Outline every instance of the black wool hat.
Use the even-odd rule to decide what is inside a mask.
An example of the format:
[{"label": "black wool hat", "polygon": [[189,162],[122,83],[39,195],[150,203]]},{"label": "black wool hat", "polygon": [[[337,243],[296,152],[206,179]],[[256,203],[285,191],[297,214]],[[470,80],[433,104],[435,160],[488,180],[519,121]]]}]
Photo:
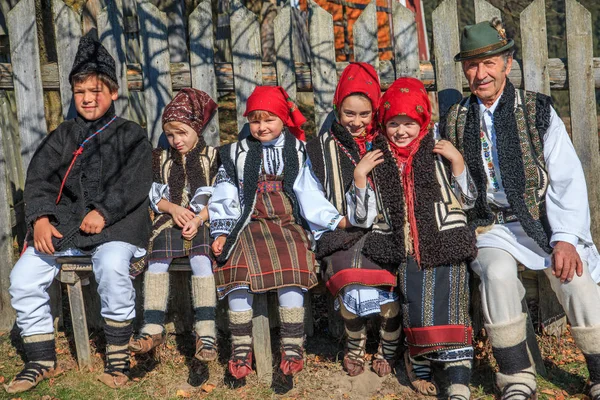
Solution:
[{"label": "black wool hat", "polygon": [[118,85],[118,80],[116,74],[116,64],[113,58],[103,45],[94,38],[96,29],[90,31],[80,39],[78,48],[73,65],[72,69],[69,75],[69,82],[72,80],[73,75],[80,73],[91,73],[93,72],[105,75],[112,80]]}]

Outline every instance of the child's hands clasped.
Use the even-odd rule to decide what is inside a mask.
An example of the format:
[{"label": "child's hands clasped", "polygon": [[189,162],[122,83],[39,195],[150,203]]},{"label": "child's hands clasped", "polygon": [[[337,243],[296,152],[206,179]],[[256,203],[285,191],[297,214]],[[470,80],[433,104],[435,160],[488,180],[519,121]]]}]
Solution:
[{"label": "child's hands clasped", "polygon": [[187,222],[183,227],[182,233],[182,237],[187,240],[189,240],[193,239],[196,235],[200,226],[202,225],[204,221],[198,216],[195,216],[195,217]]},{"label": "child's hands clasped", "polygon": [[184,226],[196,216],[194,212],[188,209],[181,206],[177,205],[171,203],[171,206],[169,212],[173,218],[175,222],[180,228],[184,228]]},{"label": "child's hands clasped", "polygon": [[215,256],[217,256],[221,255],[226,240],[226,236],[225,235],[221,235],[216,238],[212,244],[211,248]]},{"label": "child's hands clasped", "polygon": [[88,234],[97,234],[101,232],[105,226],[105,220],[103,216],[96,210],[92,210],[85,216],[80,226],[80,230]]},{"label": "child's hands clasped", "polygon": [[457,176],[461,175],[464,171],[465,165],[464,160],[462,155],[456,148],[452,143],[446,140],[439,140],[434,147],[433,152],[442,156],[448,160],[451,164],[453,176]]},{"label": "child's hands clasped", "polygon": [[50,223],[48,216],[44,216],[39,218],[38,218],[34,224],[33,237],[34,244],[34,248],[39,252],[51,255],[55,252],[52,241],[52,236],[60,239],[64,236]]},{"label": "child's hands clasped", "polygon": [[365,154],[361,160],[356,166],[354,171],[354,175],[355,185],[360,188],[365,188],[368,174],[378,165],[384,161],[383,154],[382,150],[374,150]]}]

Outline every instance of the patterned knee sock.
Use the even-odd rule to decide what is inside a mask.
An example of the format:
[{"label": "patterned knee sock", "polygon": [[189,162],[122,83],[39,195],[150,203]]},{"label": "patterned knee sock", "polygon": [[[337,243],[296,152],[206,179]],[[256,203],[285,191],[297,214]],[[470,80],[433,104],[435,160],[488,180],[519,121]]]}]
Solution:
[{"label": "patterned knee sock", "polygon": [[54,334],[50,333],[48,334],[40,334],[23,337],[24,348],[28,363],[35,363],[50,368],[54,367],[57,359],[56,354]]},{"label": "patterned knee sock", "polygon": [[202,341],[204,348],[213,350],[216,346],[216,329],[215,325],[216,305],[216,293],[214,275],[208,276],[192,276],[192,296],[195,319],[194,328],[197,335]]},{"label": "patterned knee sock", "polygon": [[281,346],[286,356],[289,356],[303,358],[304,328],[304,307],[294,307],[290,308],[279,306],[279,314],[281,325],[280,333],[281,339]]},{"label": "patterned knee sock", "polygon": [[365,350],[367,336],[366,327],[366,318],[357,316],[346,309],[342,303],[341,305],[340,310],[344,323],[346,335],[347,335],[346,342],[348,353],[347,352],[349,358],[356,361],[364,362]]},{"label": "patterned knee sock", "polygon": [[380,341],[378,351],[375,357],[380,359],[393,360],[396,358],[396,353],[399,341],[401,330],[400,306],[398,302],[392,302],[381,306]]},{"label": "patterned knee sock", "polygon": [[486,324],[485,328],[492,345],[494,356],[498,364],[499,371],[496,375],[496,382],[502,393],[502,399],[519,400],[529,399],[536,390],[536,377],[535,370],[531,363],[528,353],[526,342],[526,314],[522,314],[519,318],[504,324]]},{"label": "patterned knee sock", "polygon": [[469,360],[463,360],[459,361],[456,361],[444,363],[444,368],[447,372],[450,385],[447,390],[447,395],[449,400],[469,400],[470,396],[470,390],[469,385],[471,374],[472,362]]},{"label": "patterned knee sock", "polygon": [[583,353],[586,359],[590,380],[590,392],[589,394],[592,400],[600,400],[600,326],[595,326],[591,327],[572,327],[571,331],[576,343]]},{"label": "patterned knee sock", "polygon": [[128,373],[130,368],[130,354],[128,350],[128,344],[133,331],[133,327],[131,321],[120,322],[108,319],[105,318],[104,330],[106,339],[106,359],[105,372],[112,375],[116,373]]},{"label": "patterned knee sock", "polygon": [[165,316],[169,294],[169,273],[156,273],[146,272],[144,276],[144,325],[140,332],[152,335],[163,333]]},{"label": "patterned knee sock", "polygon": [[228,314],[229,316],[229,325],[231,333],[232,354],[231,359],[246,359],[248,353],[252,351],[252,321],[253,311],[251,310],[237,312],[229,310]]}]

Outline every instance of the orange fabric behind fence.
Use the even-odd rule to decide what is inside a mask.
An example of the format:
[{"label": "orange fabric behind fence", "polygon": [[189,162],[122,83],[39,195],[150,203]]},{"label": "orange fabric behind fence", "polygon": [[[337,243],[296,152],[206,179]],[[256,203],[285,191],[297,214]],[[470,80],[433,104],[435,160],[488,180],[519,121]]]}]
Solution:
[{"label": "orange fabric behind fence", "polygon": [[[333,15],[336,56],[336,61],[353,61],[353,25],[362,12],[362,9],[350,7],[355,4],[366,7],[370,2],[370,0],[354,0],[345,2],[350,6],[346,6],[347,30],[347,36],[345,32],[343,6],[335,0],[315,0],[321,7]],[[378,35],[378,43],[380,59],[384,60],[388,60],[392,59],[392,48],[390,31],[389,26],[389,14],[384,11],[377,11]],[[387,9],[389,6],[387,0],[377,0],[377,6]],[[307,9],[307,0],[300,0],[300,7],[303,11]]]}]

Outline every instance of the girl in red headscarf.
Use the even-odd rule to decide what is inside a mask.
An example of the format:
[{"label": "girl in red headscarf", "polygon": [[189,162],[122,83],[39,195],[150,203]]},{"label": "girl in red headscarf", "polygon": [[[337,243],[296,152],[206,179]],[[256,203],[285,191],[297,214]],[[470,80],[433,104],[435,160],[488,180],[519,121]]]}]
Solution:
[{"label": "girl in red headscarf", "polygon": [[[204,311],[195,313],[194,330],[196,334],[196,350],[195,357],[202,361],[211,361],[217,358],[215,319],[216,296],[210,251],[210,238],[208,224],[208,210],[206,206],[212,192],[212,187],[218,166],[216,149],[207,145],[202,134],[218,106],[207,93],[193,88],[186,88],[181,90],[165,108],[162,118],[163,129],[170,146],[169,150],[155,149],[153,153],[153,164],[154,182],[150,191],[150,202],[155,214],[147,258],[148,268],[144,276],[144,324],[140,333],[130,340],[129,349],[138,354],[146,353],[165,341],[166,335],[164,324],[169,292],[169,267],[174,258],[189,257],[192,273],[191,284],[194,309]],[[144,261],[135,264],[144,266]]]},{"label": "girl in red headscarf", "polygon": [[[404,357],[408,375],[415,389],[424,394],[435,395],[438,390],[431,372],[431,363],[437,363],[447,371],[450,383],[447,398],[468,399],[471,362],[473,355],[469,314],[468,262],[476,256],[475,238],[467,223],[463,209],[473,205],[476,196],[470,194],[468,171],[459,152],[447,141],[435,142],[431,128],[431,107],[424,85],[415,78],[400,78],[393,83],[382,97],[378,109],[378,121],[382,133],[374,140],[373,147],[382,152],[384,161],[373,169],[373,179],[383,212],[381,221],[376,221],[386,229],[374,225],[372,233],[386,249],[390,249],[399,263],[399,290],[403,313],[403,326],[408,349]],[[447,172],[446,163],[450,164],[451,173]]]},{"label": "girl in red headscarf", "polygon": [[[378,213],[375,195],[369,173],[374,166],[382,162],[381,151],[371,151],[373,141],[377,133],[375,113],[380,97],[380,88],[377,72],[370,64],[359,62],[349,64],[343,72],[335,92],[334,103],[336,120],[329,131],[308,143],[307,148],[316,175],[325,189],[328,198],[342,214],[347,214],[355,228],[330,232],[323,235],[317,244],[317,256],[322,260],[321,267],[328,289],[335,299],[335,305],[339,308],[345,324],[346,348],[343,364],[350,377],[364,372],[367,318],[374,315],[381,316],[380,343],[372,363],[373,370],[380,376],[388,375],[393,369],[400,333],[400,318],[398,296],[393,289],[396,285],[397,262],[387,256],[385,249],[373,239],[366,222]],[[366,209],[363,213],[355,213],[358,203]]]},{"label": "girl in red headscarf", "polygon": [[346,219],[328,202],[314,177],[306,154],[301,125],[305,120],[297,107],[281,87],[259,86],[248,99],[246,111],[251,137],[220,148],[221,166],[218,173],[209,210],[211,225],[211,235],[216,239],[212,247],[219,263],[214,272],[219,299],[227,297],[229,306],[229,325],[231,333],[232,351],[228,365],[229,373],[239,380],[252,372],[252,306],[253,294],[276,290],[278,294],[281,343],[281,370],[286,375],[292,375],[303,369],[304,312],[303,293],[317,284],[314,255],[310,249],[311,242],[305,228],[309,228],[316,239],[324,232],[346,227]]}]

